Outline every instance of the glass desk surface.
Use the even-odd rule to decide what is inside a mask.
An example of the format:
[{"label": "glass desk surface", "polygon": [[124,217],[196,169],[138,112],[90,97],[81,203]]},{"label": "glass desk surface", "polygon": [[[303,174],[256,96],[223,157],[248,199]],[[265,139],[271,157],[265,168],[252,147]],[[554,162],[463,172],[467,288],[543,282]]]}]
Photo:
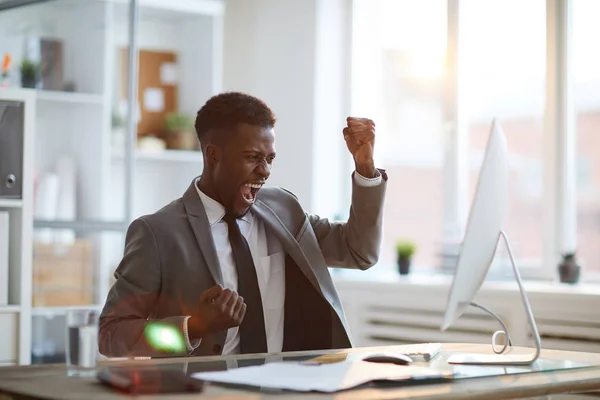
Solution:
[{"label": "glass desk surface", "polygon": [[[530,366],[481,366],[448,364],[447,359],[454,353],[443,351],[428,363],[424,362],[415,362],[410,365],[425,366],[446,373],[448,377],[442,380],[447,382],[457,380],[499,376],[503,375],[510,376],[527,373],[535,373],[579,369],[600,366],[600,364],[589,363],[567,360],[546,359],[540,358]],[[367,352],[337,352],[320,355],[291,355],[279,354],[271,356],[251,358],[215,360],[203,360],[198,358],[172,363],[154,363],[150,365],[139,365],[140,369],[150,368],[161,370],[177,370],[182,371],[189,375],[199,372],[216,371],[224,371],[228,369],[262,365],[271,362],[304,362],[319,364],[358,360],[365,356]],[[415,383],[423,384],[429,382],[421,380],[393,382],[397,386]],[[440,383],[439,379],[430,381],[432,383]],[[126,368],[133,368],[129,364]]]}]

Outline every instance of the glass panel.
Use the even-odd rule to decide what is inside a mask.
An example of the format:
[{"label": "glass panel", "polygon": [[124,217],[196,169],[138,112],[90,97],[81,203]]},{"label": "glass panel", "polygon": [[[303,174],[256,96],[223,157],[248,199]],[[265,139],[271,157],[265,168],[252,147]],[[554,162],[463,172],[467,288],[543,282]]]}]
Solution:
[{"label": "glass panel", "polygon": [[578,258],[583,267],[586,274],[600,274],[600,210],[600,54],[597,50],[597,40],[600,36],[600,26],[597,22],[600,15],[600,2],[593,0],[574,0],[573,5],[573,32],[572,43],[573,47],[574,93],[577,133],[577,221],[578,233],[577,244]]},{"label": "glass panel", "polygon": [[[218,86],[216,82],[217,73],[213,50],[215,35],[214,19],[200,11],[202,4],[197,11],[191,3],[187,12],[161,8],[141,7],[139,17],[139,76],[136,113],[137,119],[137,134],[133,191],[133,217],[154,212],[182,195],[192,181],[202,171],[202,157],[194,128],[195,114]],[[127,73],[128,41],[127,8],[117,5],[114,9],[115,31],[114,64],[115,78],[113,90],[113,115],[110,193],[119,193],[118,199],[125,185],[123,176],[118,173],[124,165],[123,157],[125,145],[123,120],[127,112],[128,77]],[[110,209],[111,218],[125,218],[124,202],[106,199],[115,206]]]},{"label": "glass panel", "polygon": [[[540,267],[542,254],[542,141],[545,98],[546,24],[545,0],[466,0],[461,2],[462,79],[460,96],[468,126],[470,174],[470,200],[473,195],[490,130],[492,119],[498,118],[507,137],[510,162],[510,188],[506,230],[519,265]],[[500,246],[497,260],[507,269],[502,273],[510,273],[508,263],[501,261],[506,260],[504,246]]]},{"label": "glass panel", "polygon": [[392,178],[388,184],[384,214],[384,238],[380,261],[383,266],[395,271],[397,261],[395,248],[396,240],[405,239],[415,243],[419,247],[413,259],[413,268],[421,271],[435,267],[438,263],[436,240],[442,235],[442,173],[443,151],[442,135],[443,127],[443,72],[446,42],[447,13],[445,0],[399,0],[377,1],[355,1],[354,15],[358,16],[353,25],[353,53],[352,112],[357,115],[371,115],[377,125],[376,156],[377,165],[383,165]]}]

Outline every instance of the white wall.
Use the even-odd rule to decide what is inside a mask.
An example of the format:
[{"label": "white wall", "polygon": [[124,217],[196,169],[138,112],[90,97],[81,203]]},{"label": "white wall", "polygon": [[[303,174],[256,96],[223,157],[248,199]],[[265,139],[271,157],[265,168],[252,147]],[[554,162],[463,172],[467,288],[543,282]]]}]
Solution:
[{"label": "white wall", "polygon": [[[329,215],[337,212],[341,185],[339,181],[340,149],[344,146],[341,130],[345,123],[345,103],[342,91],[345,75],[339,71],[345,65],[343,61],[344,47],[338,43],[346,38],[338,32],[344,27],[338,17],[345,8],[346,0],[227,0],[224,27],[224,90],[234,90],[246,92],[262,99],[274,110],[278,120],[275,129],[278,156],[270,180],[270,185],[281,185],[296,193],[307,211]],[[326,24],[329,17],[332,21],[331,25]]]}]

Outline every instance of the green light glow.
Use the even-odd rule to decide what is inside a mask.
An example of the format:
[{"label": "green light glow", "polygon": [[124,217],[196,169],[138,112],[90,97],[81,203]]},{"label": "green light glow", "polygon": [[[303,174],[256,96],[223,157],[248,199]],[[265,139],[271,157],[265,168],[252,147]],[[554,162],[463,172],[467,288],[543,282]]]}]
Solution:
[{"label": "green light glow", "polygon": [[167,324],[154,322],[151,322],[146,325],[144,334],[147,341],[153,349],[165,352],[184,352],[186,348],[185,342],[183,336],[179,330],[172,326]]}]

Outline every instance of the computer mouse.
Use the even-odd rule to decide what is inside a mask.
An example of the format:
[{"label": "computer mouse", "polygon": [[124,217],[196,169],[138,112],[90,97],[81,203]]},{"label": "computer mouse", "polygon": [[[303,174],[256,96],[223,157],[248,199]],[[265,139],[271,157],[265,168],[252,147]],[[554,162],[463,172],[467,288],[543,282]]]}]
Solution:
[{"label": "computer mouse", "polygon": [[413,360],[409,357],[407,355],[401,354],[379,353],[375,353],[377,354],[372,354],[362,359],[364,361],[378,363],[389,363],[397,365],[409,365]]}]

